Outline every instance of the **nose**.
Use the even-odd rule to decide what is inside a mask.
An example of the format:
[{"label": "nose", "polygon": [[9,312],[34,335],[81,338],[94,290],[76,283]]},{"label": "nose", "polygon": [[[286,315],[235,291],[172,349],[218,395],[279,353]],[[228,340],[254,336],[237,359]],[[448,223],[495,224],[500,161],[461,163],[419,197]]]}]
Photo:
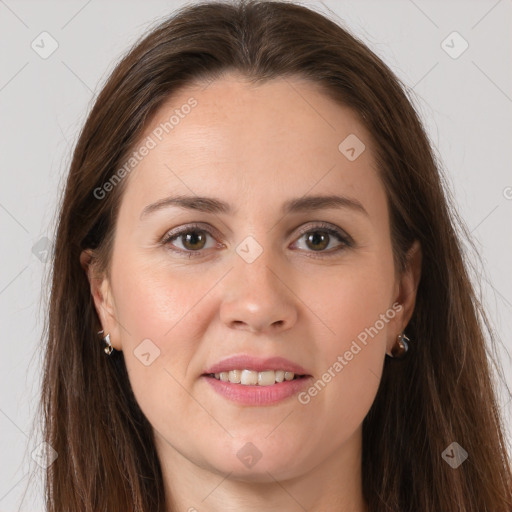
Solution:
[{"label": "nose", "polygon": [[297,320],[297,298],[287,280],[285,272],[271,258],[270,251],[264,251],[253,263],[248,263],[236,255],[234,267],[229,273],[224,283],[223,297],[220,309],[220,317],[222,322],[230,328],[268,334],[274,334],[291,328]]}]

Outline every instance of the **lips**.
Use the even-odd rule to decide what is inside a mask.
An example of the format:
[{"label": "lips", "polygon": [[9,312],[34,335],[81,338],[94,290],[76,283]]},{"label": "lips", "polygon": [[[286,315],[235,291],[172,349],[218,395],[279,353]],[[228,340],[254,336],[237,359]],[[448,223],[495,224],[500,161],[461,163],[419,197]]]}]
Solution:
[{"label": "lips", "polygon": [[300,365],[282,357],[259,358],[247,355],[236,355],[223,360],[206,369],[203,375],[208,375],[242,369],[258,372],[263,372],[267,370],[280,370],[302,376],[309,376],[308,372]]}]

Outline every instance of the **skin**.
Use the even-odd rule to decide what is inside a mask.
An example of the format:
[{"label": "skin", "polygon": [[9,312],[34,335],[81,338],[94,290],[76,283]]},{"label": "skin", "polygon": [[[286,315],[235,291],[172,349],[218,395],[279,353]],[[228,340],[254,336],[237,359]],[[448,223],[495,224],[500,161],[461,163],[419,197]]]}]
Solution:
[{"label": "skin", "polygon": [[[82,253],[82,263],[88,274],[98,315],[116,350],[122,349],[135,397],[153,427],[168,496],[178,511],[367,511],[361,484],[362,423],[373,402],[380,382],[384,360],[412,315],[420,273],[421,251],[416,243],[409,253],[409,266],[401,275],[396,272],[393,261],[386,193],[375,168],[372,139],[353,111],[330,100],[314,84],[298,78],[277,79],[255,86],[236,74],[228,74],[206,87],[202,84],[183,88],[159,110],[146,129],[145,137],[193,95],[199,104],[143,159],[127,178],[116,229],[110,276],[94,274],[90,250]],[[359,335],[397,302],[403,307],[308,404],[302,405],[296,395],[274,405],[250,407],[236,404],[217,394],[200,376],[209,366],[231,355],[283,356],[303,366],[317,381]],[[140,218],[143,208],[157,200],[178,194],[215,197],[232,204],[234,211],[231,215],[189,211],[173,206]],[[283,216],[280,210],[283,201],[308,195],[329,195],[335,193],[359,200],[368,215],[351,209],[322,209]],[[174,249],[201,254],[191,258],[174,252],[160,242],[171,229],[195,222],[212,231],[203,242],[186,243],[183,236],[173,240]],[[330,235],[328,246],[308,241],[308,235],[298,233],[299,227],[309,225],[314,233],[320,220],[346,231],[354,241],[352,248]],[[337,148],[349,134],[355,134],[367,147],[355,161],[349,161]],[[235,250],[249,234],[264,250],[254,262],[248,263]],[[144,338],[159,348],[161,354],[147,367],[133,353]],[[263,456],[251,469],[242,464],[236,453],[248,442],[252,442]]]}]

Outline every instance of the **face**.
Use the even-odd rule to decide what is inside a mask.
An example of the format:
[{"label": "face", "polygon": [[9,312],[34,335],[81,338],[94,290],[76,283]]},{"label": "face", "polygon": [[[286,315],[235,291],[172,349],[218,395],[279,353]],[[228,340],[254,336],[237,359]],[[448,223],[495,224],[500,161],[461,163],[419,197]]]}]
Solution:
[{"label": "face", "polygon": [[[354,112],[328,99],[315,85],[299,79],[276,79],[255,87],[236,75],[227,75],[207,86],[190,86],[173,96],[151,121],[140,145],[153,146],[127,177],[118,218],[109,279],[105,278],[93,293],[102,324],[116,349],[122,350],[136,399],[154,429],[159,453],[211,471],[253,481],[296,477],[306,473],[336,454],[342,454],[356,439],[379,386],[384,359],[407,322],[413,307],[414,280],[409,274],[397,275],[394,269],[386,195],[375,166],[373,141]],[[250,378],[261,379],[261,386],[227,382],[207,375],[232,370],[231,379]],[[191,198],[181,204],[165,200],[179,196]],[[295,371],[301,378],[284,377],[281,370]],[[235,356],[243,358],[222,366],[223,360]]]}]

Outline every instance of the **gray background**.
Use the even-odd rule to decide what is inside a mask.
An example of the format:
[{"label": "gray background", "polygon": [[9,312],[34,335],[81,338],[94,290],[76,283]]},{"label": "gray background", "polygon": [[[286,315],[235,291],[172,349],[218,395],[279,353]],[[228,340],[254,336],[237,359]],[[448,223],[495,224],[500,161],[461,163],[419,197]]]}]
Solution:
[{"label": "gray background", "polygon": [[[93,0],[57,2],[0,0],[0,185],[0,226],[2,237],[2,264],[0,268],[0,329],[3,356],[0,360],[0,512],[17,510],[32,473],[34,480],[20,510],[43,510],[40,485],[42,470],[30,456],[40,442],[40,434],[34,430],[33,417],[39,394],[40,378],[40,341],[47,290],[42,286],[44,274],[50,266],[44,255],[53,238],[55,209],[77,135],[97,92],[122,53],[158,19],[185,3],[180,1],[122,2]],[[512,314],[511,230],[512,206],[511,140],[512,130],[512,47],[509,43],[512,15],[512,0],[472,1],[346,1],[327,0],[304,3],[331,16],[342,18],[346,27],[365,41],[413,91],[415,102],[443,164],[460,212],[473,236],[484,261],[475,277],[481,281],[481,293],[495,328],[502,341],[497,354],[503,365],[508,385],[512,386],[511,340]],[[498,380],[497,387],[509,434],[512,440],[512,406]],[[59,43],[56,51],[45,60],[31,47],[32,41],[49,50],[50,38],[40,43],[43,30]],[[448,36],[456,30],[470,46],[459,56],[464,43],[458,36]]]}]

